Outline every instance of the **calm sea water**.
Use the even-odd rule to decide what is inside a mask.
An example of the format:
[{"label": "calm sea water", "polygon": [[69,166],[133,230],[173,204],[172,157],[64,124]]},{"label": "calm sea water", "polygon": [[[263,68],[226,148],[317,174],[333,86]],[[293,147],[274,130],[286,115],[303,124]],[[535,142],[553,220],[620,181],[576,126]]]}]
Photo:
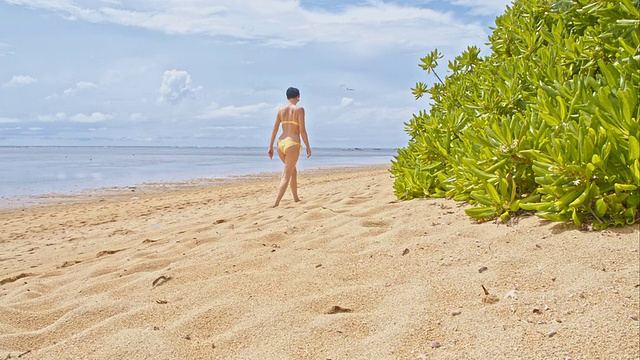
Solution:
[{"label": "calm sea water", "polygon": [[[264,148],[200,148],[178,147],[0,147],[0,198],[10,198],[53,193],[72,193],[84,190],[111,187],[135,186],[151,182],[175,182],[207,178],[222,178],[230,176],[282,171],[282,163],[275,155],[273,160],[269,159]],[[379,164],[388,164],[396,153],[396,149],[354,149],[316,148],[311,158],[306,158],[303,153],[298,163],[298,170]]]}]

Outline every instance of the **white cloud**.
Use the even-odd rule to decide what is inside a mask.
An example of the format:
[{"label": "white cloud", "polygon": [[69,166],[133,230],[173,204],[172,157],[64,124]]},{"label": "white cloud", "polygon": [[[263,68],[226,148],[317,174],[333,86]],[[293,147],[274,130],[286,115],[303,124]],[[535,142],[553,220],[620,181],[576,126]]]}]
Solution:
[{"label": "white cloud", "polygon": [[21,121],[20,119],[14,118],[0,117],[0,124],[18,123],[22,122]]},{"label": "white cloud", "polygon": [[506,6],[512,3],[512,0],[494,0],[490,1],[484,0],[452,0],[451,2],[452,4],[471,8],[471,14],[478,15],[497,15],[502,14],[506,10]]},{"label": "white cloud", "polygon": [[324,106],[317,109],[318,117],[328,119],[322,122],[327,125],[338,124],[352,125],[357,124],[367,124],[370,126],[376,124],[391,124],[407,120],[411,117],[412,112],[415,112],[415,108],[407,107],[398,107],[379,105],[374,104],[364,105],[354,104],[347,109],[342,106]]},{"label": "white cloud", "polygon": [[79,89],[89,89],[96,88],[97,86],[97,85],[91,82],[89,82],[81,81],[76,84],[76,87]]},{"label": "white cloud", "polygon": [[145,116],[143,114],[139,113],[133,113],[128,117],[133,121],[137,121],[144,120],[145,118]]},{"label": "white cloud", "polygon": [[14,87],[23,86],[35,83],[39,82],[38,81],[37,79],[30,76],[22,75],[14,75],[9,81],[3,84],[3,87]]},{"label": "white cloud", "polygon": [[159,91],[160,93],[159,102],[167,102],[175,104],[192,95],[201,89],[201,86],[193,87],[191,77],[188,72],[174,69],[172,70],[168,70],[164,72],[161,86]]},{"label": "white cloud", "polygon": [[350,105],[354,102],[354,99],[345,97],[343,97],[341,101],[341,105],[344,107],[346,107]]},{"label": "white cloud", "polygon": [[82,81],[77,83],[74,87],[64,90],[63,94],[66,96],[72,95],[76,93],[80,90],[97,88],[97,85],[91,82],[88,82]]},{"label": "white cloud", "polygon": [[67,115],[63,112],[59,112],[55,114],[39,115],[37,117],[38,120],[44,122],[51,122],[62,121],[67,119]]},{"label": "white cloud", "polygon": [[21,130],[24,128],[20,127],[0,127],[0,131],[12,131]]},{"label": "white cloud", "polygon": [[8,49],[12,46],[9,44],[0,42],[0,57],[8,55],[15,55],[15,52],[14,52]]},{"label": "white cloud", "polygon": [[82,114],[84,113],[79,113],[71,117],[70,118],[71,121],[83,123],[93,123],[102,122],[113,118],[113,115],[103,114],[99,112],[93,112],[92,114],[88,115]]},{"label": "white cloud", "polygon": [[227,119],[232,118],[244,118],[261,114],[267,115],[267,111],[275,111],[276,106],[265,103],[261,103],[242,106],[233,106],[233,105],[222,107],[215,103],[213,103],[208,107],[199,115],[195,117],[201,119],[216,119],[223,118]]},{"label": "white cloud", "polygon": [[[119,5],[114,0],[112,6],[100,4],[80,6],[71,0],[44,1],[40,0],[4,0],[10,3],[57,12],[69,18],[98,23],[111,23],[148,29],[173,34],[201,34],[247,41],[256,41],[273,47],[291,47],[313,42],[350,45],[359,50],[373,51],[382,47],[421,49],[463,41],[476,36],[485,35],[485,29],[478,24],[465,24],[450,13],[436,11],[423,7],[395,4],[377,0],[372,0],[356,5],[349,5],[336,12],[305,8],[298,0],[217,0],[214,5],[202,0],[179,0],[167,1],[151,9],[145,6],[142,1]],[[476,12],[485,12],[503,8],[506,0],[496,0],[485,2],[481,0],[450,0],[456,4],[473,7]]]}]

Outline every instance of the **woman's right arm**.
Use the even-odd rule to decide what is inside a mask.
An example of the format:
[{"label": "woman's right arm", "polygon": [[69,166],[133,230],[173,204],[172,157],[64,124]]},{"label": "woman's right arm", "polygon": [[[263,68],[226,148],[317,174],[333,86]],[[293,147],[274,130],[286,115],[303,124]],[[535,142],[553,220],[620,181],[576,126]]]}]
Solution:
[{"label": "woman's right arm", "polygon": [[307,133],[306,130],[305,117],[305,113],[304,108],[300,107],[298,111],[299,113],[298,117],[298,121],[300,126],[300,134],[302,139],[306,146],[306,149],[307,157],[310,157],[312,152],[310,146]]}]

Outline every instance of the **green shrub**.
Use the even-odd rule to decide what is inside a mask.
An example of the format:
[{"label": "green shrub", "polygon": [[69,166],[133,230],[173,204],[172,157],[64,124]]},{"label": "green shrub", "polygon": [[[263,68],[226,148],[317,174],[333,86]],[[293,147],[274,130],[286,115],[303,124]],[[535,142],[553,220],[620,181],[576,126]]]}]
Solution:
[{"label": "green shrub", "polygon": [[[640,74],[640,13],[639,0],[516,0],[497,21],[489,40],[492,54],[481,58],[477,47],[470,47],[448,64],[449,74],[443,82],[428,86],[420,81],[412,91],[417,100],[427,93],[433,101],[429,111],[421,111],[405,124],[410,139],[407,147],[400,149],[392,162],[395,195],[400,199],[423,197],[447,197],[475,205],[466,210],[468,215],[481,221],[500,217],[503,221],[519,211],[535,211],[538,216],[555,221],[573,220],[577,226],[590,224],[597,229],[637,222],[640,216],[639,110]],[[421,59],[420,66],[429,73],[436,70],[442,55],[435,50]]]}]

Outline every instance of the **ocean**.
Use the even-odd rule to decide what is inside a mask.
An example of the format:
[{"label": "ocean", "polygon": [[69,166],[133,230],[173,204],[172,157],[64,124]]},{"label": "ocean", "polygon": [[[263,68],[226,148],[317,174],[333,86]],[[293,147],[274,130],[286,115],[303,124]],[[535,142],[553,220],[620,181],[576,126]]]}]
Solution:
[{"label": "ocean", "polygon": [[[233,176],[282,171],[283,165],[276,155],[270,161],[265,148],[231,148],[227,147],[213,148],[191,147],[19,147],[0,147],[0,197],[6,200],[53,193],[70,194],[92,189],[139,186],[148,183],[179,182],[200,179],[217,179]],[[396,149],[362,149],[314,148],[312,158],[306,158],[304,150],[298,163],[298,170],[382,164],[388,164],[397,153]]]}]

